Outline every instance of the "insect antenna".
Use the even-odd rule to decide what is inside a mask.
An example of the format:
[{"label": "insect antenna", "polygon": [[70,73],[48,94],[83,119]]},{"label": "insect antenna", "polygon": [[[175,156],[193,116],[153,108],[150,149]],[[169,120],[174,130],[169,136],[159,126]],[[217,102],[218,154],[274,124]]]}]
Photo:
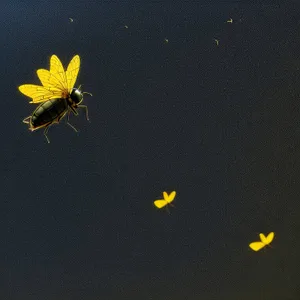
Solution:
[{"label": "insect antenna", "polygon": [[87,94],[91,96],[93,96],[91,93],[87,92],[82,92],[81,89],[82,85],[81,83],[77,89],[80,90],[82,94]]}]

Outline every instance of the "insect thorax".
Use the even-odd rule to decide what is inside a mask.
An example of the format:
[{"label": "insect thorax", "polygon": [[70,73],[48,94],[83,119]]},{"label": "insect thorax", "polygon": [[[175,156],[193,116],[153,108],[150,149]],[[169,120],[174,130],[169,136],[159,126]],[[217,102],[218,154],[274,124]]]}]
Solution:
[{"label": "insect thorax", "polygon": [[83,99],[83,95],[81,91],[79,89],[75,88],[73,88],[71,93],[70,96],[69,102],[70,101],[72,106],[74,106],[75,103],[75,106],[81,103]]}]

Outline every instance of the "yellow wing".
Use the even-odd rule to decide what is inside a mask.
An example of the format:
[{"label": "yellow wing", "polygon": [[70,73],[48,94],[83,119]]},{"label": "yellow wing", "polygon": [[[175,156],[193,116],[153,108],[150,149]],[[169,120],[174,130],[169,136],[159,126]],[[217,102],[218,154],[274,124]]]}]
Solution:
[{"label": "yellow wing", "polygon": [[170,195],[168,197],[168,202],[171,203],[174,199],[176,195],[176,191],[172,191]]},{"label": "yellow wing", "polygon": [[50,99],[61,98],[61,93],[60,89],[59,92],[56,88],[50,87],[46,87],[31,84],[27,84],[19,86],[19,91],[25,95],[33,99],[30,103],[39,103],[44,102]]},{"label": "yellow wing", "polygon": [[19,90],[24,94],[32,99],[31,103],[39,103],[44,102],[50,99],[61,98],[66,98],[71,90],[69,87],[68,79],[71,85],[75,83],[77,76],[79,68],[80,62],[79,56],[75,56],[71,61],[68,67],[68,76],[67,76],[62,64],[58,57],[56,55],[52,55],[50,59],[50,71],[43,69],[37,70],[37,74],[43,86],[41,86],[30,84],[26,84],[19,87]]},{"label": "yellow wing", "polygon": [[266,245],[262,242],[252,242],[254,243],[250,243],[249,246],[252,250],[257,251],[258,251],[264,247]]},{"label": "yellow wing", "polygon": [[63,89],[68,90],[68,86],[66,74],[62,64],[58,57],[56,55],[52,55],[50,59],[50,72],[52,75],[53,76],[57,78],[57,79],[60,83]]},{"label": "yellow wing", "polygon": [[267,237],[262,233],[259,234],[261,235],[259,235],[262,242],[266,245],[270,244],[274,238],[274,232],[270,232]]},{"label": "yellow wing", "polygon": [[168,201],[169,196],[167,192],[164,191],[163,194],[164,200],[167,201]]},{"label": "yellow wing", "polygon": [[68,89],[68,90],[70,93],[74,86],[79,72],[80,66],[80,59],[79,55],[75,55],[70,62],[67,68],[66,73],[66,77]]},{"label": "yellow wing", "polygon": [[55,75],[49,71],[45,69],[39,69],[38,71],[37,69],[37,74],[41,82],[44,87],[52,87],[58,90],[59,91],[61,91],[62,97],[65,96],[66,92],[68,92],[67,89],[65,89],[63,85]]},{"label": "yellow wing", "polygon": [[268,236],[267,237],[267,244],[269,244],[273,241],[275,233],[274,235],[274,232],[270,232]]},{"label": "yellow wing", "polygon": [[169,203],[165,200],[161,199],[160,200],[156,200],[155,199],[154,204],[157,208],[161,208],[167,205]]},{"label": "yellow wing", "polygon": [[176,191],[174,191],[170,193],[170,195],[167,194],[167,192],[163,192],[163,195],[164,199],[167,203],[171,203],[174,199],[176,195]]},{"label": "yellow wing", "polygon": [[50,62],[50,71],[43,69],[39,69],[37,72],[39,78],[44,86],[51,86],[61,90],[62,92],[61,97],[66,97],[68,93],[70,93],[76,81],[79,72],[80,64],[80,57],[77,55],[74,56],[70,62],[65,73],[62,63],[56,55],[52,55]]}]

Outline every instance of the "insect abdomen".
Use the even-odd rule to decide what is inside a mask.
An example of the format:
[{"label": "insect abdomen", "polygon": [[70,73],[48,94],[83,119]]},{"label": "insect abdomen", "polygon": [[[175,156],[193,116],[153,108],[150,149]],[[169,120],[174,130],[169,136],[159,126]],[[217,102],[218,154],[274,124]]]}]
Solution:
[{"label": "insect abdomen", "polygon": [[37,109],[33,112],[31,119],[31,123],[34,128],[37,127],[52,123],[57,120],[58,121],[64,115],[68,108],[67,100],[62,98],[60,99],[51,99],[39,105]]}]

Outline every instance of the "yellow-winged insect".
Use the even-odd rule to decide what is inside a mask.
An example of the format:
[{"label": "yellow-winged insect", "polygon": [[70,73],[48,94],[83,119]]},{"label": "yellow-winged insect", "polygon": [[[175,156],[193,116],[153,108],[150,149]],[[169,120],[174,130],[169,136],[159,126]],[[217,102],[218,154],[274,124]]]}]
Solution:
[{"label": "yellow-winged insect", "polygon": [[259,236],[261,241],[258,241],[250,243],[249,246],[252,250],[257,251],[258,251],[268,245],[273,241],[274,237],[274,232],[270,232],[266,237],[263,233],[260,233]]},{"label": "yellow-winged insect", "polygon": [[[40,104],[31,115],[23,120],[24,123],[29,124],[29,130],[33,131],[44,127],[44,134],[49,144],[50,142],[47,136],[48,129],[52,124],[59,123],[62,118],[67,114],[69,119],[69,114],[71,110],[75,115],[78,115],[77,108],[84,108],[86,111],[86,117],[89,121],[87,106],[81,104],[83,100],[83,94],[92,94],[80,91],[80,85],[78,88],[74,88],[80,67],[80,58],[78,54],[73,57],[65,71],[61,62],[56,55],[52,55],[50,59],[50,70],[42,69],[37,70],[37,74],[43,86],[28,84],[19,86],[19,91],[33,100],[29,103]],[[66,123],[77,132],[77,130],[68,122]]]},{"label": "yellow-winged insect", "polygon": [[168,193],[164,191],[163,194],[164,199],[159,199],[154,201],[154,205],[158,208],[159,208],[159,209],[168,205],[169,205],[173,206],[171,202],[173,202],[174,199],[176,195],[176,191],[172,191],[169,195]]}]

